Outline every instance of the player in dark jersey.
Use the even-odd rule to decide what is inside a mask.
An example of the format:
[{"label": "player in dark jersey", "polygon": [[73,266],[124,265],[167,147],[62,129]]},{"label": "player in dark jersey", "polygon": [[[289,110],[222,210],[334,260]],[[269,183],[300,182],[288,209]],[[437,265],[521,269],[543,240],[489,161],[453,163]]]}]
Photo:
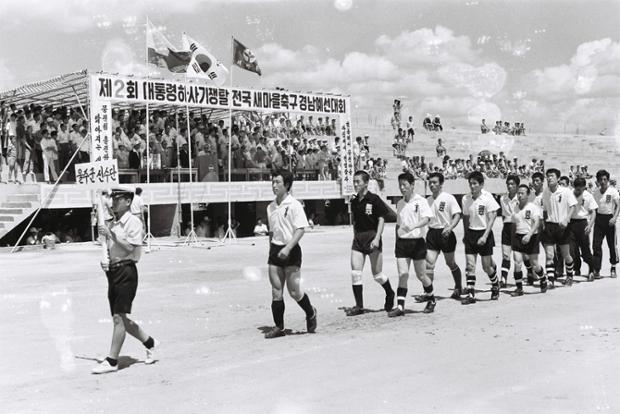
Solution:
[{"label": "player in dark jersey", "polygon": [[353,217],[354,236],[351,249],[351,270],[352,285],[355,302],[355,306],[347,310],[347,316],[356,316],[364,313],[363,300],[363,285],[362,276],[366,257],[369,257],[374,280],[382,286],[385,292],[384,310],[389,311],[394,307],[394,293],[388,277],[383,274],[382,269],[383,260],[382,253],[382,234],[386,217],[388,213],[388,208],[379,196],[368,191],[368,185],[370,178],[369,174],[364,171],[357,171],[354,175],[353,181],[356,194],[351,200],[351,209]]}]

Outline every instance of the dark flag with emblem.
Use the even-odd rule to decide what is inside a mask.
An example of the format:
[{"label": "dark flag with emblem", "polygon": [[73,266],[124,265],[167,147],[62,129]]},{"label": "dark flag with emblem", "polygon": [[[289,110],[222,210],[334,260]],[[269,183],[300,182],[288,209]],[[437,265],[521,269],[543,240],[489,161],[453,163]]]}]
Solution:
[{"label": "dark flag with emblem", "polygon": [[254,54],[252,51],[237,40],[233,38],[233,63],[239,67],[246,70],[257,73],[260,77],[262,75],[261,70]]}]

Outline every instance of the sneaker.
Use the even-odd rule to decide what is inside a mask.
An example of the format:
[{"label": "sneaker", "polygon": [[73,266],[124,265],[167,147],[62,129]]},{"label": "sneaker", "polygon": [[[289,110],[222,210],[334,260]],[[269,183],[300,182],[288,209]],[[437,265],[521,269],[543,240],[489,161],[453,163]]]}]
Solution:
[{"label": "sneaker", "polygon": [[459,300],[461,299],[461,294],[460,289],[456,288],[455,287],[451,296],[450,296],[452,299]]},{"label": "sneaker", "polygon": [[587,281],[589,282],[593,282],[595,278],[595,276],[593,272],[589,272],[588,276],[587,277]]},{"label": "sneaker", "polygon": [[384,310],[388,312],[392,310],[394,306],[394,301],[395,295],[393,292],[390,294],[386,294],[384,306]]},{"label": "sneaker", "polygon": [[602,276],[601,276],[599,271],[595,271],[594,274],[594,278],[598,280],[598,279],[602,279]]},{"label": "sneaker", "polygon": [[511,291],[510,296],[513,297],[523,296],[524,294],[524,292],[522,288],[516,288],[512,293]]},{"label": "sneaker", "polygon": [[391,317],[398,317],[403,316],[405,315],[404,310],[399,307],[398,307],[388,312],[388,316]]},{"label": "sneaker", "polygon": [[424,310],[423,309],[423,313],[433,313],[436,305],[436,301],[433,297],[433,299],[428,301]]},{"label": "sneaker", "polygon": [[356,316],[360,315],[364,313],[364,309],[360,307],[356,306],[353,307],[346,311],[346,316]]},{"label": "sneaker", "polygon": [[568,287],[571,287],[573,283],[573,278],[569,276],[568,275],[562,283],[564,283],[562,284]]},{"label": "sneaker", "polygon": [[146,355],[145,364],[149,365],[154,363],[159,360],[157,356],[157,351],[158,353],[160,343],[158,340],[154,339],[154,345],[151,349],[147,349],[146,351]]},{"label": "sneaker", "polygon": [[466,305],[471,304],[475,304],[476,302],[476,300],[473,294],[469,293],[466,297],[461,300],[461,304]]},{"label": "sneaker", "polygon": [[499,286],[493,286],[491,289],[491,300],[499,300],[500,290]]},{"label": "sneaker", "polygon": [[317,326],[317,312],[316,308],[313,307],[314,313],[312,317],[306,319],[307,328],[307,332],[310,333],[315,333]]},{"label": "sneaker", "polygon": [[548,289],[548,283],[546,282],[541,282],[540,287],[541,293],[546,293]]},{"label": "sneaker", "polygon": [[422,303],[427,302],[430,300],[430,296],[425,294],[421,295],[415,295],[414,298],[417,303]]},{"label": "sneaker", "polygon": [[610,277],[613,278],[617,278],[617,275],[615,267],[612,267],[610,273]]},{"label": "sneaker", "polygon": [[110,365],[109,361],[105,358],[102,362],[98,364],[91,370],[92,374],[102,374],[114,372],[118,371],[118,363],[114,366]]},{"label": "sneaker", "polygon": [[272,328],[270,331],[265,334],[265,338],[268,339],[269,339],[286,336],[284,330],[276,326],[277,327]]}]

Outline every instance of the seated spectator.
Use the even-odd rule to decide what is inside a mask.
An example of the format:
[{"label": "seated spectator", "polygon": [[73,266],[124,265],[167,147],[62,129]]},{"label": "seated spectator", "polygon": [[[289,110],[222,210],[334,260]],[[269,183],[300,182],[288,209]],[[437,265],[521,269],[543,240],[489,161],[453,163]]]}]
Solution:
[{"label": "seated spectator", "polygon": [[267,227],[263,222],[261,218],[258,218],[253,232],[255,236],[266,236],[270,233]]},{"label": "seated spectator", "polygon": [[433,123],[433,130],[436,131],[443,131],[443,128],[441,122],[440,117],[438,114],[434,116]]},{"label": "seated spectator", "polygon": [[444,146],[442,144],[442,139],[440,138],[438,138],[436,149],[437,157],[442,157],[446,155],[446,150]]},{"label": "seated spectator", "polygon": [[485,119],[482,119],[482,122],[480,126],[481,132],[483,134],[487,134],[490,130],[486,124],[485,121]]},{"label": "seated spectator", "polygon": [[29,245],[36,245],[41,244],[41,240],[40,238],[39,231],[40,230],[35,227],[31,227],[29,230],[29,235],[26,239],[26,244]]},{"label": "seated spectator", "polygon": [[47,232],[41,239],[41,244],[42,242],[44,248],[47,249],[51,249],[49,250],[55,249],[55,247],[56,243],[60,243],[60,241],[58,237],[52,232]]},{"label": "seated spectator", "polygon": [[423,121],[423,126],[425,130],[429,131],[433,131],[434,129],[433,122],[429,113],[427,113],[426,116]]},{"label": "seated spectator", "polygon": [[495,125],[493,129],[493,131],[496,135],[500,135],[502,132],[502,127],[501,122],[503,121],[496,121]]}]

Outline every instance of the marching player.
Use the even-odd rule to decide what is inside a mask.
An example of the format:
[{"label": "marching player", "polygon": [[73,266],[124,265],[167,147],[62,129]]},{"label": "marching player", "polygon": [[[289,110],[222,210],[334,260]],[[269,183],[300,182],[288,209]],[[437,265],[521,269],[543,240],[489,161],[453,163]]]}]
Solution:
[{"label": "marching player", "polygon": [[454,281],[454,288],[451,298],[459,300],[462,293],[461,271],[455,260],[455,252],[457,240],[453,230],[458,224],[460,220],[462,211],[455,197],[452,195],[443,191],[444,176],[440,173],[431,173],[428,178],[428,182],[432,195],[426,198],[433,214],[429,224],[429,229],[426,238],[427,255],[426,258],[426,270],[428,278],[433,282],[435,265],[440,252],[443,252],[444,257],[446,264],[451,271]]},{"label": "marching player", "polygon": [[388,317],[396,317],[404,315],[405,300],[408,289],[408,281],[410,266],[412,260],[417,277],[422,283],[427,301],[424,313],[433,313],[436,303],[434,295],[432,281],[426,274],[426,256],[427,252],[425,240],[426,227],[432,215],[431,211],[426,200],[414,192],[414,176],[406,171],[398,176],[399,188],[403,197],[397,204],[397,216],[395,253],[399,277],[399,282],[397,290],[397,307],[388,313]]},{"label": "marching player", "polygon": [[501,275],[500,286],[504,289],[507,284],[507,280],[510,269],[510,263],[512,236],[513,227],[512,224],[512,217],[518,203],[517,196],[517,192],[520,182],[519,177],[511,174],[507,176],[506,180],[507,192],[500,197],[500,204],[502,212],[503,226],[501,235],[502,253]]},{"label": "marching player", "polygon": [[560,186],[558,181],[561,175],[559,170],[552,168],[546,171],[548,188],[543,191],[542,197],[543,209],[545,220],[542,237],[546,258],[546,271],[550,284],[550,288],[554,288],[555,276],[554,256],[555,252],[555,246],[559,245],[562,256],[564,260],[566,271],[566,277],[565,284],[569,286],[572,284],[574,262],[570,254],[568,224],[576,206],[577,202],[572,191],[566,187]]},{"label": "marching player", "polygon": [[394,307],[394,293],[389,280],[382,272],[382,234],[386,217],[388,213],[387,207],[380,197],[368,190],[369,174],[361,170],[355,173],[353,178],[354,188],[357,194],[351,200],[351,207],[354,223],[354,236],[351,249],[351,267],[352,287],[356,305],[347,311],[347,316],[356,316],[364,313],[363,300],[363,291],[362,274],[366,256],[369,257],[374,280],[382,286],[385,292],[384,310],[388,312]]},{"label": "marching player", "polygon": [[142,222],[130,213],[130,207],[133,197],[133,190],[113,189],[110,194],[112,199],[112,210],[116,218],[107,224],[99,224],[99,232],[107,238],[109,264],[102,262],[102,267],[106,274],[108,281],[108,298],[114,326],[110,351],[107,358],[92,369],[92,374],[100,374],[118,371],[118,359],[120,351],[127,333],[139,340],[146,348],[146,355],[145,364],[153,364],[157,359],[155,352],[160,343],[145,333],[139,325],[126,316],[131,313],[133,299],[136,294],[138,283],[138,275],[136,265],[140,259],[142,242]]},{"label": "marching player", "polygon": [[272,302],[271,306],[275,327],[265,334],[265,338],[270,339],[284,336],[284,318],[285,304],[283,298],[283,291],[285,283],[290,295],[304,311],[306,315],[307,333],[315,333],[317,325],[317,311],[311,304],[309,297],[302,290],[300,269],[302,261],[302,251],[298,243],[304,234],[305,228],[309,226],[305,212],[301,203],[290,195],[293,179],[292,173],[285,170],[278,170],[273,173],[272,180],[272,189],[276,197],[274,201],[267,206],[267,213],[270,231],[270,246],[268,262],[269,270],[269,277],[272,288]]},{"label": "marching player", "polygon": [[539,279],[541,292],[545,293],[548,287],[547,280],[542,268],[538,263],[539,245],[539,236],[540,222],[542,219],[542,210],[529,200],[530,196],[530,190],[527,185],[523,184],[518,187],[517,195],[518,203],[513,214],[511,221],[514,228],[514,232],[511,245],[514,258],[514,276],[516,284],[516,289],[510,295],[514,297],[523,295],[523,281],[522,264],[524,259],[528,260]]},{"label": "marching player", "polygon": [[476,280],[475,271],[477,256],[480,255],[483,269],[488,276],[492,284],[491,293],[491,300],[499,299],[500,288],[496,272],[497,268],[492,256],[495,243],[492,228],[500,207],[491,193],[483,189],[484,183],[484,177],[481,172],[475,171],[469,174],[468,179],[471,192],[463,197],[463,217],[464,239],[466,258],[466,270],[467,296],[461,301],[464,305],[476,303],[474,288]]},{"label": "marching player", "polygon": [[606,239],[610,254],[610,259],[611,269],[610,274],[613,279],[617,276],[615,267],[618,262],[618,255],[616,243],[616,223],[620,209],[620,197],[618,191],[613,187],[609,185],[610,174],[605,170],[599,170],[596,175],[598,187],[593,193],[594,198],[598,206],[594,227],[593,242],[593,255],[594,277],[598,279],[601,278],[600,273],[602,262],[602,244],[604,237]]},{"label": "marching player", "polygon": [[[545,176],[540,172],[536,172],[532,175],[532,179],[531,186],[534,192],[530,192],[530,196],[529,201],[533,203],[539,208],[541,212],[543,211],[542,202],[542,193],[544,188],[544,184]],[[533,271],[531,265],[527,259],[524,259],[524,264],[526,268],[527,274],[527,285],[532,286],[535,280]],[[542,241],[540,236],[542,232],[543,228],[543,220],[540,221],[539,236],[539,242],[542,246]]]},{"label": "marching player", "polygon": [[569,224],[570,246],[570,251],[575,264],[575,272],[581,268],[580,254],[589,268],[588,277],[588,281],[594,281],[593,263],[593,259],[590,247],[589,236],[594,225],[595,221],[595,217],[598,206],[592,194],[586,191],[586,179],[579,177],[574,180],[574,186],[573,193],[576,199],[577,203]]}]

